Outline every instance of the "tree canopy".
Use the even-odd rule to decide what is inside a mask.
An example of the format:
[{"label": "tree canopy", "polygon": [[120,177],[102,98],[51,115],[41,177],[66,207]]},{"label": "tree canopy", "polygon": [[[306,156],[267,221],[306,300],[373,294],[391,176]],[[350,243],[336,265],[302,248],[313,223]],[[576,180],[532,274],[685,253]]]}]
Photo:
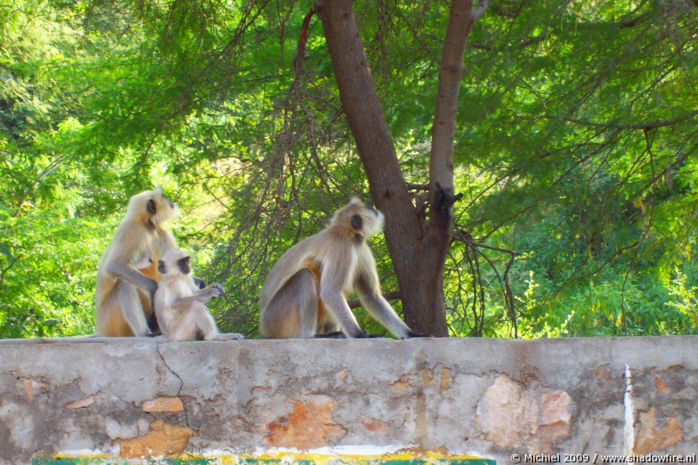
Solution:
[{"label": "tree canopy", "polygon": [[[183,217],[171,227],[183,248],[193,253],[196,274],[225,283],[227,294],[210,305],[222,329],[256,335],[257,297],[269,268],[290,245],[322,228],[333,211],[355,194],[367,201],[372,187],[344,110],[321,18],[309,14],[318,5],[307,0],[112,1],[0,0],[0,337],[20,337],[87,334],[94,331],[93,293],[97,265],[132,194],[159,184],[179,205]],[[453,205],[453,220],[442,269],[444,318],[450,335],[522,337],[698,333],[698,266],[692,252],[697,251],[698,165],[698,5],[694,0],[558,1],[493,0],[469,31],[457,101],[453,145],[453,193],[463,195]],[[353,12],[399,165],[416,212],[428,215],[432,129],[442,55],[451,5],[448,1],[354,1]],[[393,245],[378,237],[371,241],[385,292],[397,310],[403,310]],[[382,328],[360,312],[359,323],[381,334]]]}]

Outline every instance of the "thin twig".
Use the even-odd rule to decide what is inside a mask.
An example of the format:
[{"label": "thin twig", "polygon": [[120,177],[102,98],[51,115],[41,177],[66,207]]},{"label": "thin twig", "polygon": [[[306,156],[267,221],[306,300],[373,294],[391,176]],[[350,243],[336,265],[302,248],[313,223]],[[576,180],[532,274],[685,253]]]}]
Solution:
[{"label": "thin twig", "polygon": [[576,124],[592,127],[637,130],[647,130],[670,126],[677,124],[698,115],[698,110],[695,110],[670,120],[659,120],[645,123],[625,124],[617,124],[610,122],[600,123],[576,119],[563,116],[549,115],[542,116],[547,119],[555,119]]}]

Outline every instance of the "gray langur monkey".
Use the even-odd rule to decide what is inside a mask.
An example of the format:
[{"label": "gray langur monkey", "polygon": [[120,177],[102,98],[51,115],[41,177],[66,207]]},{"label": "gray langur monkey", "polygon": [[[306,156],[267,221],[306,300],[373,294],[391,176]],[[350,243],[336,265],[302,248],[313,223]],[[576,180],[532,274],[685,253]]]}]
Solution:
[{"label": "gray langur monkey", "polygon": [[[143,336],[152,334],[147,321],[151,316],[152,310],[149,305],[158,286],[157,281],[141,272],[149,267],[149,263],[158,258],[167,249],[176,247],[176,242],[170,231],[164,228],[163,224],[177,216],[178,210],[175,204],[163,195],[160,187],[133,195],[129,201],[126,215],[118,227],[114,237],[101,259],[98,270],[95,297],[97,334],[101,336],[119,337],[128,336]],[[146,299],[138,293],[142,290],[147,295]]]},{"label": "gray langur monkey", "polygon": [[260,299],[260,335],[267,338],[310,338],[320,333],[331,333],[339,328],[345,336],[353,338],[368,336],[359,326],[344,296],[356,290],[364,307],[395,336],[401,338],[424,336],[411,330],[400,318],[382,295],[374,258],[366,242],[367,238],[382,231],[384,219],[382,213],[365,205],[355,196],[348,204],[335,212],[328,227],[298,243],[285,252],[271,270],[262,289]]},{"label": "gray langur monkey", "polygon": [[202,289],[196,284],[192,275],[189,256],[177,249],[166,250],[158,262],[158,270],[162,277],[155,295],[154,302],[156,316],[163,336],[170,340],[179,341],[190,340],[195,337],[207,340],[216,339],[219,334],[215,321],[205,304],[225,293],[222,284],[212,284]]}]

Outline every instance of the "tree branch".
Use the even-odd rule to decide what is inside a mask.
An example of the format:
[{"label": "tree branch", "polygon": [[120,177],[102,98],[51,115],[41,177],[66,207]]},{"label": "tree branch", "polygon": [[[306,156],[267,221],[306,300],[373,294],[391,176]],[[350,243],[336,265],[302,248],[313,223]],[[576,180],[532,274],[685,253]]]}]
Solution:
[{"label": "tree branch", "polygon": [[518,44],[513,44],[507,43],[506,45],[499,47],[495,47],[485,44],[472,42],[468,45],[472,48],[481,50],[492,51],[496,51],[500,52],[509,49],[518,49],[525,48],[530,46],[535,45],[547,39],[547,35],[539,35],[541,36],[532,37],[522,41]]},{"label": "tree branch", "polygon": [[476,9],[473,9],[473,0],[452,0],[446,34],[444,41],[439,73],[437,95],[432,130],[432,143],[429,170],[430,184],[431,226],[441,230],[440,234],[450,234],[451,223],[449,218],[444,217],[442,209],[444,195],[453,197],[449,202],[448,209],[458,198],[454,196],[453,181],[453,155],[456,114],[460,85],[464,69],[463,61],[469,34],[474,22],[482,16],[487,8],[490,0],[480,0]]},{"label": "tree branch", "polygon": [[461,229],[459,229],[454,232],[454,239],[469,245],[473,248],[482,248],[508,254],[514,257],[522,254],[516,251],[497,247],[475,242],[470,233]]},{"label": "tree branch", "polygon": [[17,218],[21,212],[23,206],[41,180],[52,172],[64,161],[68,158],[68,154],[63,155],[59,156],[53,160],[40,172],[35,180],[31,184],[28,188],[26,188],[21,199],[18,201],[16,209],[12,217]]},{"label": "tree branch", "polygon": [[0,287],[4,285],[6,273],[13,267],[18,260],[18,257],[13,256],[8,266],[4,268],[0,274]]},{"label": "tree branch", "polygon": [[698,110],[694,110],[671,120],[659,120],[651,122],[631,124],[617,124],[609,122],[605,123],[600,123],[570,118],[564,116],[548,115],[544,115],[544,118],[549,119],[554,119],[581,125],[592,127],[637,130],[650,130],[677,124],[698,115]]},{"label": "tree branch", "polygon": [[310,21],[315,13],[315,9],[311,9],[304,18],[299,35],[297,50],[297,55],[294,59],[294,68],[295,72],[294,85],[298,85],[302,71],[302,68],[304,59]]},{"label": "tree branch", "polygon": [[477,21],[479,19],[483,16],[487,9],[489,4],[489,0],[480,0],[477,7],[472,13],[472,18],[473,22]]},{"label": "tree branch", "polygon": [[446,34],[443,47],[438,80],[437,95],[432,129],[431,155],[429,168],[430,188],[430,203],[433,207],[436,203],[438,189],[437,184],[448,193],[453,193],[453,145],[458,97],[460,88],[460,83],[464,69],[463,62],[468,36],[474,22],[473,0],[452,0]]},{"label": "tree branch", "polygon": [[429,185],[427,184],[407,183],[406,184],[408,188],[408,189],[418,191],[428,191],[429,189]]}]

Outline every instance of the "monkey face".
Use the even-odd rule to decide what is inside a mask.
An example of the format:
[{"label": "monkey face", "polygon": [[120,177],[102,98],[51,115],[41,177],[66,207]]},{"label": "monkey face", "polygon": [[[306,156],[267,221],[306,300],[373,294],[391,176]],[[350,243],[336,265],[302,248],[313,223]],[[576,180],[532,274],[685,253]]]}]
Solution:
[{"label": "monkey face", "polygon": [[129,215],[147,218],[151,222],[156,225],[166,222],[178,216],[178,208],[171,200],[164,196],[161,186],[155,189],[144,191],[132,197],[129,202]]},{"label": "monkey face", "polygon": [[366,205],[356,197],[352,197],[349,204],[336,211],[331,222],[332,226],[339,227],[349,235],[355,237],[367,238],[382,231],[384,220],[383,214],[379,211],[371,207]]},{"label": "monkey face", "polygon": [[153,222],[157,224],[170,220],[178,216],[178,208],[170,199],[164,196],[162,188],[158,186],[157,188],[152,191],[152,195],[148,202],[148,207],[153,206],[154,211],[151,212],[153,216]]},{"label": "monkey face", "polygon": [[364,228],[366,232],[366,236],[369,237],[375,234],[379,233],[383,230],[384,220],[384,215],[378,210],[368,206],[365,206],[366,213],[364,214],[369,218],[364,220]]},{"label": "monkey face", "polygon": [[190,257],[180,250],[176,249],[168,249],[162,256],[158,263],[158,270],[161,274],[173,276],[178,275],[187,275],[191,274]]}]

